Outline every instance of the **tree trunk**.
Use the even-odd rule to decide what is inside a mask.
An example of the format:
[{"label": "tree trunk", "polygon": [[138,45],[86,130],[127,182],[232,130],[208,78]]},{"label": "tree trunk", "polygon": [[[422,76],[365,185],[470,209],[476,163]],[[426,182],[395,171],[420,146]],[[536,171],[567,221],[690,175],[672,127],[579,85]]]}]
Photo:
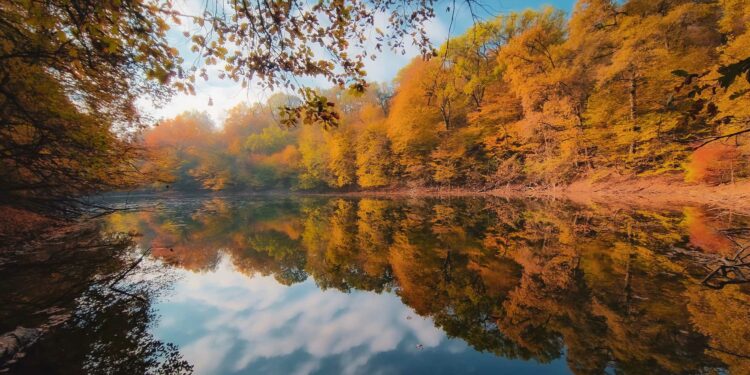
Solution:
[{"label": "tree trunk", "polygon": [[[629,90],[630,112],[630,119],[632,123],[632,131],[636,133],[640,132],[640,127],[638,126],[637,105],[637,77],[634,69],[631,69],[630,85]],[[632,155],[635,151],[637,147],[637,139],[634,134],[634,138],[631,143],[629,153]]]},{"label": "tree trunk", "polygon": [[440,108],[441,115],[446,126],[446,130],[450,130],[451,128],[451,113],[450,115],[451,109],[451,104],[450,100],[445,100],[447,101],[444,101]]}]

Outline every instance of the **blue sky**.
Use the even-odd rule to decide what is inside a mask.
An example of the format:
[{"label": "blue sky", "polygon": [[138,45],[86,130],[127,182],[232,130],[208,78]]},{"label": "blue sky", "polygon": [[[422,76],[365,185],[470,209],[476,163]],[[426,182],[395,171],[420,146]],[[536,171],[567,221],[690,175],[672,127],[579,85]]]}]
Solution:
[{"label": "blue sky", "polygon": [[[220,124],[224,119],[226,111],[242,102],[252,103],[266,100],[272,93],[253,85],[245,88],[230,80],[217,79],[215,69],[209,69],[210,80],[206,82],[200,81],[196,86],[196,96],[179,94],[168,103],[158,108],[146,100],[142,100],[139,104],[142,109],[156,119],[173,117],[185,111],[195,110],[208,112],[216,124]],[[461,0],[455,0],[458,6],[451,28],[451,14],[445,8],[452,2],[448,0],[441,0],[436,7],[437,18],[426,26],[431,39],[436,46],[444,42],[448,37],[462,34],[472,24],[472,19],[465,3]],[[485,9],[477,12],[480,18],[486,19],[498,14],[527,9],[536,9],[549,5],[570,13],[576,0],[480,0]],[[399,70],[418,54],[417,48],[410,48],[405,55],[388,52],[381,53],[376,61],[368,61],[366,67],[370,81],[391,82]],[[190,25],[174,25],[171,34],[171,40],[184,56],[189,56],[189,44],[181,34]],[[185,13],[192,14],[200,14],[202,0],[176,0],[176,7]],[[330,87],[325,81],[318,79],[306,79],[312,86]],[[208,106],[209,98],[212,98],[213,106]]]}]

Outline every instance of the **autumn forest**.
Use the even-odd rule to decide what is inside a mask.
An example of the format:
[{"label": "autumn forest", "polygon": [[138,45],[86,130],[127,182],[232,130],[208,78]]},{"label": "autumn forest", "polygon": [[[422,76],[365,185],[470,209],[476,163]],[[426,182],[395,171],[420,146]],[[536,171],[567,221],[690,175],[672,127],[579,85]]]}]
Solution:
[{"label": "autumn forest", "polygon": [[750,374],[750,0],[549,0],[550,5],[521,0],[0,0],[0,373],[27,374],[701,374]]},{"label": "autumn forest", "polygon": [[418,58],[402,69],[393,83],[370,83],[364,92],[336,88],[320,92],[341,114],[334,126],[283,126],[278,108],[298,106],[300,98],[277,93],[265,103],[237,106],[228,112],[222,124],[214,124],[202,112],[190,112],[161,122],[142,137],[150,157],[143,167],[155,176],[158,186],[169,185],[178,189],[232,190],[350,190],[386,187],[432,187],[489,190],[509,185],[558,186],[582,179],[601,179],[612,174],[632,176],[680,175],[687,182],[714,184],[730,183],[748,177],[750,149],[742,132],[748,128],[750,76],[715,84],[720,71],[750,49],[750,4],[744,1],[695,2],[691,1],[652,2],[632,0],[620,5],[606,1],[579,1],[571,17],[551,8],[513,13],[475,24],[469,31],[444,43],[429,61]]}]

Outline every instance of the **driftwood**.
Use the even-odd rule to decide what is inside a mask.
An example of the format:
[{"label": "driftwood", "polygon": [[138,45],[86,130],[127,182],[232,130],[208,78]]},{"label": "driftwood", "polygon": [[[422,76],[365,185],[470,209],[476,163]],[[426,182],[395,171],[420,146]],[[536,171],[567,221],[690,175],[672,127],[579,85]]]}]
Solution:
[{"label": "driftwood", "polygon": [[13,363],[15,359],[22,357],[21,352],[27,347],[36,342],[41,335],[41,329],[35,328],[27,328],[20,326],[14,330],[0,336],[0,364],[4,366]]},{"label": "driftwood", "polygon": [[38,341],[46,332],[59,325],[67,321],[71,315],[63,309],[54,307],[40,312],[48,313],[52,314],[47,321],[47,322],[36,328],[27,328],[19,326],[14,330],[0,335],[0,373],[4,373],[10,371],[10,367],[25,355],[24,351]]},{"label": "driftwood", "polygon": [[701,282],[705,286],[715,289],[720,289],[727,285],[736,284],[750,283],[750,245],[740,243],[739,239],[750,237],[750,228],[729,228],[719,231],[723,234],[737,247],[737,250],[732,258],[722,258],[718,260],[720,264],[713,269]]}]

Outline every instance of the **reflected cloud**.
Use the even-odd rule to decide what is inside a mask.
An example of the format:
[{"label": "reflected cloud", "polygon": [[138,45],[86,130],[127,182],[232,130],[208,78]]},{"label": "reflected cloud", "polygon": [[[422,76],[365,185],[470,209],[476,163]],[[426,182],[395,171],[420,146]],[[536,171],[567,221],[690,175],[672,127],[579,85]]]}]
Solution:
[{"label": "reflected cloud", "polygon": [[341,373],[349,374],[360,373],[374,354],[396,350],[402,345],[414,347],[420,343],[424,348],[437,347],[446,337],[429,318],[419,317],[393,294],[362,292],[346,293],[334,290],[320,291],[312,280],[289,287],[280,284],[271,276],[248,277],[236,270],[228,256],[223,256],[214,272],[208,273],[187,272],[174,287],[174,295],[156,308],[168,311],[188,304],[192,310],[211,312],[197,319],[189,313],[163,322],[156,330],[158,335],[171,336],[170,332],[188,326],[197,334],[184,336],[182,340],[170,337],[192,361],[197,373],[242,372],[253,367],[254,362],[263,359],[276,358],[302,353],[310,359],[297,365],[292,373],[308,374],[320,369],[322,359],[340,355],[339,368]]}]

